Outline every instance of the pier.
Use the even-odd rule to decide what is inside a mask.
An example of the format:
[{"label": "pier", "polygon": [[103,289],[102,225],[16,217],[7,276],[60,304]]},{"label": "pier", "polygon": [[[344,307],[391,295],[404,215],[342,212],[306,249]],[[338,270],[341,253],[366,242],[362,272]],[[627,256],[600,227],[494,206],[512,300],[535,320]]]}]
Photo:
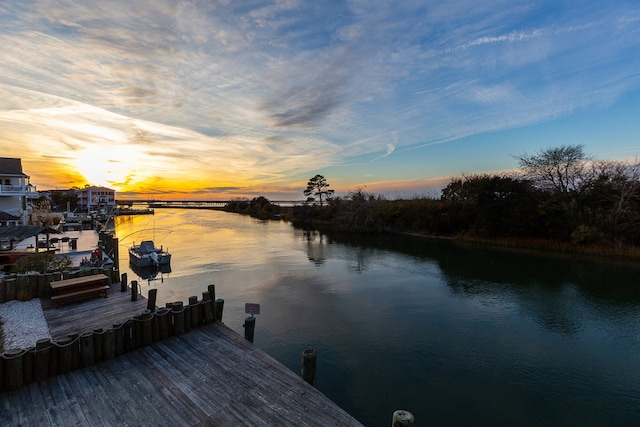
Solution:
[{"label": "pier", "polygon": [[[0,426],[128,425],[187,426],[201,425],[244,426],[360,426],[360,423],[297,375],[218,321],[192,327],[181,333],[127,350],[115,357],[98,361],[85,367],[26,384],[13,390],[0,392]],[[129,287],[123,293],[120,283],[113,283],[106,297],[54,309],[46,298],[42,299],[43,308],[53,339],[64,337],[85,331],[106,329],[116,322],[135,317],[147,308],[148,302],[141,296],[132,297]]]}]

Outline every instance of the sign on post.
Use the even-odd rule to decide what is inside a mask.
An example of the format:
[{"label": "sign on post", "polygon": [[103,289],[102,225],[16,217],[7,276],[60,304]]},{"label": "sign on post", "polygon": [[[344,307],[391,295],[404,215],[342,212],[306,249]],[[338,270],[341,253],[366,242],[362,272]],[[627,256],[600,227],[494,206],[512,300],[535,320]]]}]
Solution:
[{"label": "sign on post", "polygon": [[260,304],[254,303],[245,303],[245,313],[250,314],[252,316],[256,314],[260,314]]}]

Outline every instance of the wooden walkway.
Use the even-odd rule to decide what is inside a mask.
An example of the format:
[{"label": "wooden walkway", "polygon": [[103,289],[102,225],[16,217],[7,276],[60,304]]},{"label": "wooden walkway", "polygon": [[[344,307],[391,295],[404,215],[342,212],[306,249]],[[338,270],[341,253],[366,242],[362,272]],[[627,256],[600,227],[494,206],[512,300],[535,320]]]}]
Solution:
[{"label": "wooden walkway", "polygon": [[140,294],[136,302],[131,301],[131,294],[130,289],[125,292],[120,292],[120,282],[111,285],[106,298],[95,298],[54,308],[50,299],[41,299],[44,314],[47,321],[52,339],[55,341],[74,333],[90,332],[100,328],[107,329],[112,327],[114,322],[125,320],[138,315],[147,308],[147,300]]},{"label": "wooden walkway", "polygon": [[[145,426],[362,426],[359,422],[294,373],[223,324],[216,322],[158,342],[93,366],[26,385],[16,391],[0,393],[0,426]],[[109,292],[109,296],[54,309],[45,306],[45,317],[50,320],[54,339],[85,330],[111,327],[113,323],[138,314],[146,308],[146,299],[139,297],[138,302],[130,302],[130,292],[120,292],[119,284]],[[118,299],[126,308],[116,309]]]}]

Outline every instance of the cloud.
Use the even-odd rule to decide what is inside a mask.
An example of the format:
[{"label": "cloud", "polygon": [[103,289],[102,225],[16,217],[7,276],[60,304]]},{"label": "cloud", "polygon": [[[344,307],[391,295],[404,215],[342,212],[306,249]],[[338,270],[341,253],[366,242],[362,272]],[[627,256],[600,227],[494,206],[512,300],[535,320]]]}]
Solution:
[{"label": "cloud", "polygon": [[[196,183],[198,188],[244,187],[242,182],[285,186],[292,176],[362,158],[382,160],[403,149],[430,146],[468,136],[544,122],[588,109],[604,108],[640,88],[637,23],[640,14],[634,2],[602,2],[586,7],[570,4],[562,6],[506,0],[434,2],[412,1],[393,3],[361,1],[318,3],[295,0],[240,2],[155,1],[152,7],[146,2],[40,0],[0,5],[0,60],[5,68],[0,79],[0,119],[4,127],[0,141],[4,152],[23,153],[34,162],[44,142],[60,153],[56,165],[94,146],[109,145],[153,161],[154,175],[133,164],[131,173],[118,179],[131,185],[151,175],[186,180],[195,173],[214,184]],[[413,159],[427,164],[432,158]]]}]

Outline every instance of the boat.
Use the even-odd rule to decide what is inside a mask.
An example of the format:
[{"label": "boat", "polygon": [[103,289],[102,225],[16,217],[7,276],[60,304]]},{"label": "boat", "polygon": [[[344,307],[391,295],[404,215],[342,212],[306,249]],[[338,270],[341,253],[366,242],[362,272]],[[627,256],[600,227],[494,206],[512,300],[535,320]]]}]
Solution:
[{"label": "boat", "polygon": [[157,248],[152,240],[146,240],[137,245],[134,243],[129,249],[129,254],[130,264],[131,264],[137,267],[145,267],[165,265],[169,264],[171,259],[171,254],[161,246],[160,248]]}]

